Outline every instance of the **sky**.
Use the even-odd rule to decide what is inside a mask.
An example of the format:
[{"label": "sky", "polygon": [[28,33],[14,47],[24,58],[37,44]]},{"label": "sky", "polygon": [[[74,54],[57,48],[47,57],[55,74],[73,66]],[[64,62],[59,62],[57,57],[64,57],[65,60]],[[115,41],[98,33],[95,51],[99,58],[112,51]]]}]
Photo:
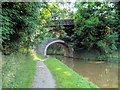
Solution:
[{"label": "sky", "polygon": [[[75,12],[77,10],[74,6],[75,2],[68,2],[70,3],[66,2],[64,5],[64,6],[60,4],[61,9],[62,8],[66,8],[68,10]],[[74,1],[76,0],[72,0]]]}]

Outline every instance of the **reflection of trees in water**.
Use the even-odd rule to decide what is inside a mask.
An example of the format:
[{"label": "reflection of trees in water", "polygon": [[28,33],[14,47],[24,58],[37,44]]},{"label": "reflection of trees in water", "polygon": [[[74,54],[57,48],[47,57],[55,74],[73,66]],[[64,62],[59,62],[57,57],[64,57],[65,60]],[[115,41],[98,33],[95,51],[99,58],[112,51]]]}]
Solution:
[{"label": "reflection of trees in water", "polygon": [[60,44],[56,43],[54,44],[53,44],[48,47],[47,54],[64,54],[64,50],[62,46]]},{"label": "reflection of trees in water", "polygon": [[[69,67],[71,68],[79,74],[83,76],[84,76],[84,78],[91,81],[95,83],[100,87],[105,88],[114,88],[118,87],[118,64],[108,62],[100,63],[97,62],[96,64],[96,61],[85,61],[74,59],[72,63],[71,60],[69,58],[65,58],[67,59],[64,61],[64,65],[65,64]],[[73,64],[74,66],[74,67],[72,66]]]}]

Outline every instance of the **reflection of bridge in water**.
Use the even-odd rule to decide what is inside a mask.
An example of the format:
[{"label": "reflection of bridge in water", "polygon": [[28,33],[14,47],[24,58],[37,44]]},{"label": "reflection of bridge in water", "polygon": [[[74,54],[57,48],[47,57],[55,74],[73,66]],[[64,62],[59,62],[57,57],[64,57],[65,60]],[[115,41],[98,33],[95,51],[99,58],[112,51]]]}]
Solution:
[{"label": "reflection of bridge in water", "polygon": [[47,50],[50,45],[57,43],[61,45],[63,47],[64,51],[64,56],[71,57],[73,57],[73,48],[66,43],[64,43],[66,42],[60,39],[52,38],[50,39],[49,39],[45,41],[38,45],[37,50],[36,48],[36,52],[45,56],[47,55]]}]

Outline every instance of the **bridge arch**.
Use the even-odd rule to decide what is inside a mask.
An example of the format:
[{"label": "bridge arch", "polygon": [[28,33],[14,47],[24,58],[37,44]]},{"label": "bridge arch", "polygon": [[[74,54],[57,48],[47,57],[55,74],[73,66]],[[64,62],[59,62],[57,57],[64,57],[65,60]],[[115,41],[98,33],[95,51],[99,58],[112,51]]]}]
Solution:
[{"label": "bridge arch", "polygon": [[39,45],[38,46],[36,50],[37,52],[45,56],[47,55],[47,50],[50,45],[57,43],[61,45],[63,47],[64,51],[64,56],[73,57],[73,51],[72,46],[71,48],[68,44],[67,46],[67,43],[64,43],[66,42],[60,39],[57,39],[53,38],[55,39],[50,39],[45,42],[44,42]]}]

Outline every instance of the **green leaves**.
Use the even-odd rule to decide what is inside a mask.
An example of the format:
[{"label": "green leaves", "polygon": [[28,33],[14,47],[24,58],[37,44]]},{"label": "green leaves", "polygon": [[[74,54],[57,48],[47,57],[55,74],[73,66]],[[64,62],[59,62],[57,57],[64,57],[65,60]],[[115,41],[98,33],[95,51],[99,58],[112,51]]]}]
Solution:
[{"label": "green leaves", "polygon": [[4,40],[8,39],[6,40],[9,40],[9,34],[12,34],[14,32],[12,28],[12,26],[15,24],[11,22],[9,17],[7,16],[1,16],[2,18],[2,30],[1,28],[2,34],[2,39]]},{"label": "green leaves", "polygon": [[[41,18],[39,9],[43,7],[41,6],[46,3],[40,2],[41,3],[37,2],[38,3],[30,2],[3,2],[2,5],[2,29],[3,49],[4,51],[2,52],[6,52],[8,49],[14,51],[17,50],[22,47],[26,47],[28,48],[33,45],[32,42],[33,44],[33,39],[35,39],[35,33],[38,28],[37,26],[41,24],[42,18]],[[7,46],[8,48],[7,50],[6,48]],[[39,29],[41,29],[40,27]]]},{"label": "green leaves", "polygon": [[[77,11],[74,15],[75,25],[74,34],[75,32],[74,37],[77,37],[73,40],[74,42],[74,43],[77,47],[81,46],[81,43],[83,46],[87,46],[89,48],[94,46],[92,45],[96,45],[102,49],[105,53],[109,53],[115,50],[117,50],[117,42],[119,38],[118,37],[120,36],[119,33],[119,22],[120,20],[118,18],[117,11],[115,5],[115,3],[107,2],[76,2],[76,5]],[[75,43],[78,42],[80,43]]]},{"label": "green leaves", "polygon": [[92,17],[90,18],[85,21],[86,26],[87,25],[97,25],[99,21],[98,17]]}]

